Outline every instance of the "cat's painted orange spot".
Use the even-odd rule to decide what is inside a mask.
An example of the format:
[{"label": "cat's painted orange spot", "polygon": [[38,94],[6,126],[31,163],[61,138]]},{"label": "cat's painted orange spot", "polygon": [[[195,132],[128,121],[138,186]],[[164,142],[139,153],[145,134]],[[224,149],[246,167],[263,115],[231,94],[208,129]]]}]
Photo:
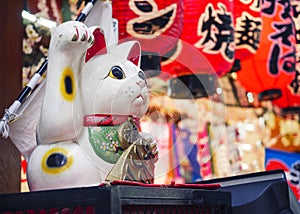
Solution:
[{"label": "cat's painted orange spot", "polygon": [[70,101],[70,102],[74,100],[76,92],[75,89],[75,79],[74,74],[71,68],[69,67],[67,67],[63,70],[62,75],[60,81],[60,89],[62,96],[65,100]]}]

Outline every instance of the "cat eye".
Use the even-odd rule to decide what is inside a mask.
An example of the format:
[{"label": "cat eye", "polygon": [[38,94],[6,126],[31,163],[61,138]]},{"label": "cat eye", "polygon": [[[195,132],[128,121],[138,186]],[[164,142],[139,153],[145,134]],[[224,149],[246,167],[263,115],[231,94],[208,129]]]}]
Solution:
[{"label": "cat eye", "polygon": [[113,66],[110,70],[109,74],[108,76],[114,79],[124,79],[125,77],[125,75],[122,69],[118,66]]}]

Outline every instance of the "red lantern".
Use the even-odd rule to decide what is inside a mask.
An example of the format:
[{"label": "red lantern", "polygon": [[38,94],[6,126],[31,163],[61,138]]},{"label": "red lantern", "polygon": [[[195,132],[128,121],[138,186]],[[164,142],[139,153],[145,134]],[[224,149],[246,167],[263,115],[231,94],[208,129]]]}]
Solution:
[{"label": "red lantern", "polygon": [[215,71],[212,66],[208,60],[197,48],[190,44],[184,41],[180,40],[178,43],[177,48],[172,57],[168,58],[162,62],[162,67],[163,75],[159,76],[162,78],[168,79],[169,85],[169,96],[173,98],[181,98],[185,99],[192,98],[197,98],[206,97],[215,93],[215,82],[217,78]]},{"label": "red lantern", "polygon": [[184,21],[182,34],[180,38],[181,40],[178,44],[176,49],[171,56],[164,56],[162,63],[162,71],[171,75],[172,77],[169,81],[170,93],[169,95],[174,98],[196,98],[205,97],[214,93],[216,83],[217,75],[223,75],[231,69],[234,56],[234,45],[232,11],[232,2],[224,1],[208,1],[184,0]]},{"label": "red lantern", "polygon": [[118,20],[119,28],[119,38],[120,40],[129,38],[138,40],[142,46],[142,50],[146,52],[156,52],[161,56],[167,53],[173,49],[177,42],[181,33],[183,18],[183,1],[177,0],[159,1],[149,0],[144,1],[138,0],[120,1],[112,1],[113,13],[113,17]]},{"label": "red lantern", "polygon": [[243,87],[248,91],[253,92],[258,94],[259,100],[273,100],[279,98],[282,94],[281,90],[287,86],[293,79],[295,72],[295,34],[290,12],[290,5],[289,1],[279,1],[273,0],[271,1],[264,1],[262,8],[262,13],[263,23],[260,47],[254,56],[246,60],[241,60],[241,71],[237,72],[238,79]]},{"label": "red lantern", "polygon": [[176,50],[174,51],[172,56],[168,57],[163,57],[162,63],[162,70],[166,75],[166,79],[185,75],[202,74],[214,74],[215,76],[215,71],[213,67],[205,55],[199,51],[196,47],[187,42],[181,39],[177,44]]},{"label": "red lantern", "polygon": [[137,40],[141,43],[142,53],[143,51],[141,66],[147,76],[147,70],[160,70],[160,57],[171,51],[176,45],[182,31],[183,17],[183,0],[168,0],[164,1],[144,0],[134,0],[122,1],[116,0],[112,1],[113,17],[118,20],[119,32],[119,40],[128,40],[132,39]]},{"label": "red lantern", "polygon": [[278,98],[280,99],[275,100],[272,102],[273,104],[281,109],[281,112],[282,116],[288,116],[299,115],[300,117],[300,95],[296,95],[292,93],[294,92],[289,87],[285,87],[287,88],[282,89],[282,97]]},{"label": "red lantern", "polygon": [[223,75],[231,69],[234,59],[234,38],[233,13],[233,5],[232,1],[219,0],[217,1],[209,1],[185,0],[184,3],[185,7],[184,14],[184,25],[181,39],[195,46],[210,62],[218,76]]},{"label": "red lantern", "polygon": [[261,10],[261,0],[234,0],[234,11],[235,33],[235,59],[239,60],[243,60],[252,56],[256,53],[259,45],[262,25]]},{"label": "red lantern", "polygon": [[[207,58],[217,74],[221,75],[229,71],[232,65],[234,58],[233,18],[232,17],[233,4],[227,1],[208,1],[186,0],[184,2],[184,20],[182,34],[180,38],[184,43],[185,42],[193,47],[182,47],[182,50],[186,49],[191,50],[194,48],[200,52],[200,56]],[[166,73],[181,75],[181,73],[178,73],[169,69],[165,69],[165,65],[169,64],[169,62],[163,62],[163,69]],[[175,59],[171,63],[178,60],[175,58],[178,57],[180,50],[176,50],[171,58]],[[179,54],[187,55],[187,58],[195,58],[193,53],[181,53]],[[192,67],[199,62],[195,61],[185,64]],[[183,75],[187,72],[183,69]],[[174,64],[170,64],[171,68]],[[196,72],[191,69],[193,73]]]}]

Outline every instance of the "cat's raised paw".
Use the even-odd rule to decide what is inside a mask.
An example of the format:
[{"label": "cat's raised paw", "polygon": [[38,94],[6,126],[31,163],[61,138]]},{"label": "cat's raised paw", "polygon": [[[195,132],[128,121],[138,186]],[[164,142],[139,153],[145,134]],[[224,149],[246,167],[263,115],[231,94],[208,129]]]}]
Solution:
[{"label": "cat's raised paw", "polygon": [[58,47],[65,48],[70,48],[70,47],[74,48],[78,47],[77,50],[80,51],[84,51],[91,46],[94,42],[94,37],[92,33],[88,27],[84,24],[80,22],[76,21],[68,21],[58,26],[59,30],[55,31],[60,33],[57,35],[53,35],[54,39],[56,36],[56,40],[55,44],[56,48],[60,48]]}]

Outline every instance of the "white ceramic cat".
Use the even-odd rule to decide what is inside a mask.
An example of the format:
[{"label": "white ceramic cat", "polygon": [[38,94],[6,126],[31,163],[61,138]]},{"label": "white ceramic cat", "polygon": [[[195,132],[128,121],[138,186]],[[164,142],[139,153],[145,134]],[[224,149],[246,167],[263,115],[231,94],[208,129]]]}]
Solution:
[{"label": "white ceramic cat", "polygon": [[[104,181],[111,172],[125,171],[122,167],[126,161],[121,163],[120,158],[135,157],[136,153],[128,152],[133,145],[138,146],[138,157],[147,161],[146,165],[154,166],[156,155],[156,144],[149,136],[138,131],[139,120],[148,109],[149,97],[146,79],[144,73],[139,67],[141,50],[138,42],[133,41],[127,42],[111,47],[106,45],[103,30],[99,27],[88,27],[82,23],[74,21],[69,21],[58,26],[51,38],[49,50],[47,78],[42,110],[37,130],[37,146],[32,153],[28,162],[27,174],[29,186],[31,190],[53,189],[97,185]],[[129,176],[109,175],[113,178],[131,180]],[[146,174],[153,176],[151,169],[146,169]]]}]

